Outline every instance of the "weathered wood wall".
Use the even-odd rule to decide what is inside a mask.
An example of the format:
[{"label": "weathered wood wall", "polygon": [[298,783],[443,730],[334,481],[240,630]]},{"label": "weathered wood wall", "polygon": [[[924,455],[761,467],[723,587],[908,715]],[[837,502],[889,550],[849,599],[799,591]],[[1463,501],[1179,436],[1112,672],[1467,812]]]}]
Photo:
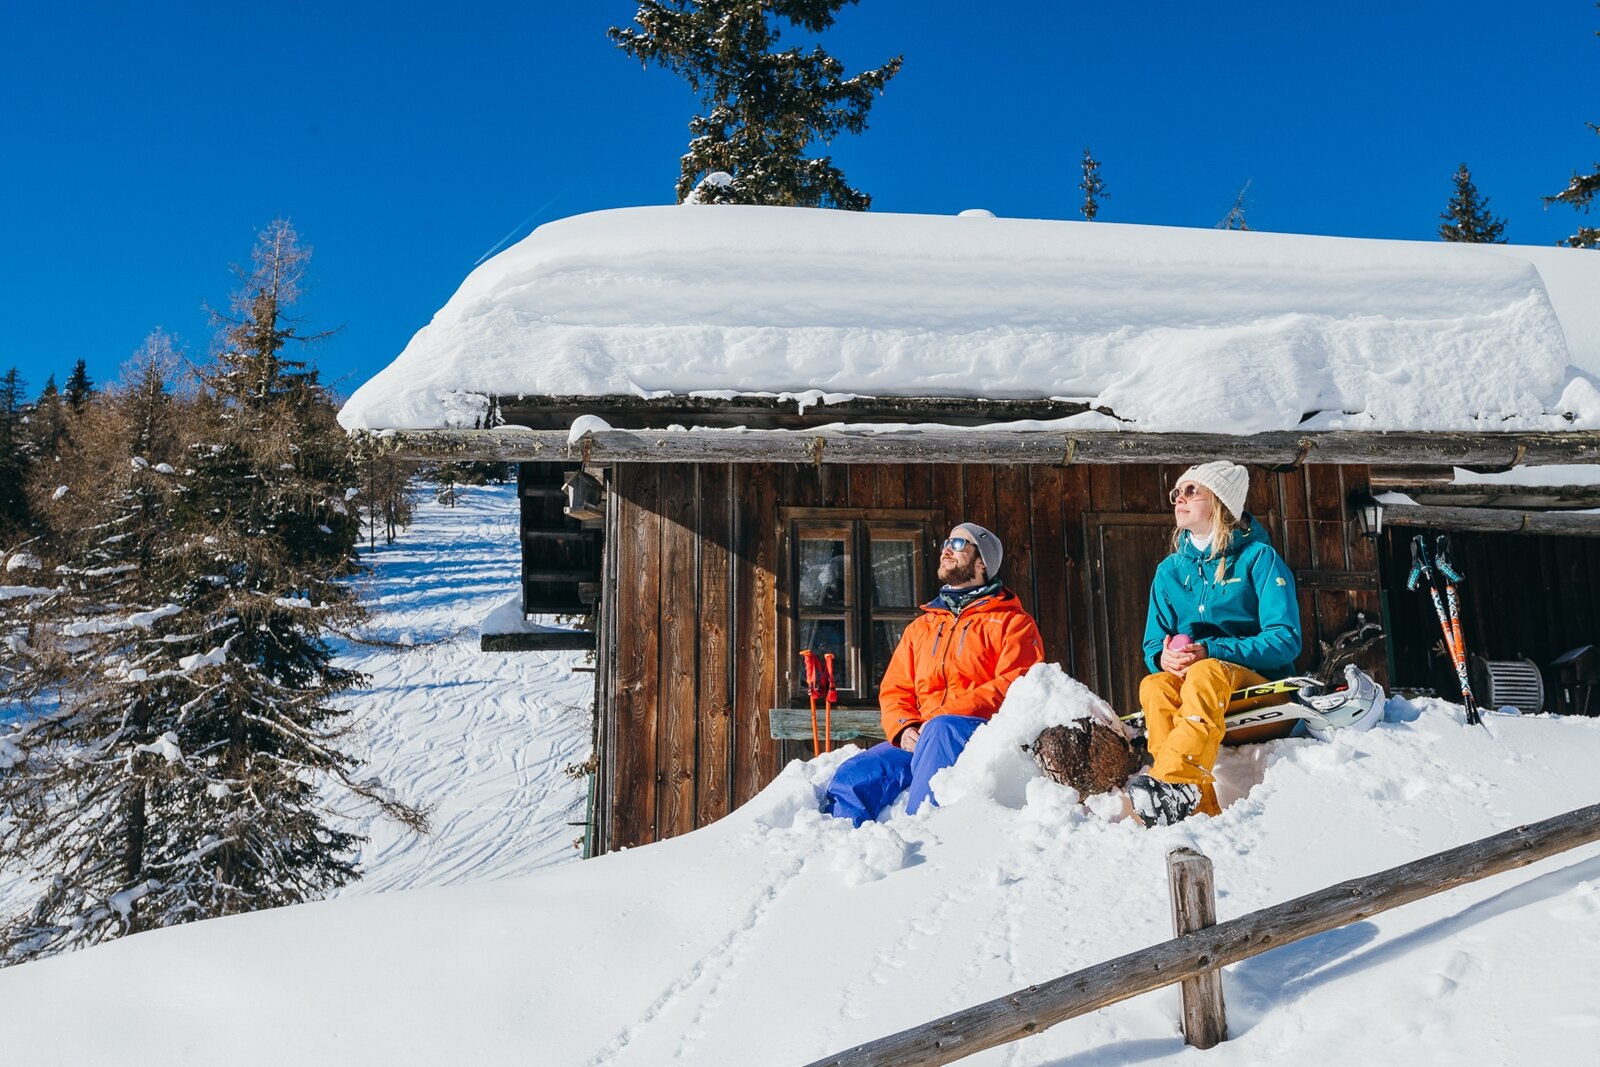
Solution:
[{"label": "weathered wood wall", "polygon": [[[770,739],[766,711],[785,699],[778,662],[778,583],[789,581],[781,548],[780,507],[932,510],[952,523],[968,519],[996,531],[1006,546],[1003,577],[1039,622],[1047,656],[1104,695],[1128,704],[1137,681],[1148,583],[1171,530],[1167,490],[1185,467],[1129,464],[1088,466],[701,464],[621,464],[610,470],[606,577],[599,688],[601,722],[597,840],[602,851],[676,836],[728,814],[770,782],[786,759],[810,748]],[[1249,505],[1290,565],[1306,577],[1299,589],[1307,642],[1302,667],[1318,662],[1317,642],[1347,629],[1356,610],[1378,616],[1377,564],[1372,544],[1354,535],[1346,503],[1352,490],[1366,485],[1366,467],[1315,466],[1280,474],[1253,468]]]}]

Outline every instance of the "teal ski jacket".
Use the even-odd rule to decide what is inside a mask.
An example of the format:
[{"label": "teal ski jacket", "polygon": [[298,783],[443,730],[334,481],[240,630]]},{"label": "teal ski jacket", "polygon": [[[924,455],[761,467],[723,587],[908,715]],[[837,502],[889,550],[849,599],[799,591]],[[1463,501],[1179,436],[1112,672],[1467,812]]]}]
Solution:
[{"label": "teal ski jacket", "polygon": [[1217,579],[1217,558],[1202,553],[1185,532],[1178,550],[1161,561],[1152,582],[1144,641],[1145,660],[1152,674],[1160,671],[1159,659],[1166,637],[1182,633],[1205,645],[1210,657],[1243,666],[1271,680],[1292,675],[1302,642],[1294,575],[1271,545],[1259,523],[1247,512],[1228,549],[1222,579]]}]

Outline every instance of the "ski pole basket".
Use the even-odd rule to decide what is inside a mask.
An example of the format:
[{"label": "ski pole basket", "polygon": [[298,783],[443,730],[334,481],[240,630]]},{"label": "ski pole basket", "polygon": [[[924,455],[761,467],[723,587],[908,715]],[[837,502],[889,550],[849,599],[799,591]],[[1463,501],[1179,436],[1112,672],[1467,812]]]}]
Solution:
[{"label": "ski pole basket", "polygon": [[1543,712],[1545,692],[1543,677],[1536,664],[1525,658],[1506,661],[1492,661],[1475,655],[1471,663],[1472,686],[1475,691],[1482,694],[1484,705],[1489,708],[1512,706],[1525,713]]}]

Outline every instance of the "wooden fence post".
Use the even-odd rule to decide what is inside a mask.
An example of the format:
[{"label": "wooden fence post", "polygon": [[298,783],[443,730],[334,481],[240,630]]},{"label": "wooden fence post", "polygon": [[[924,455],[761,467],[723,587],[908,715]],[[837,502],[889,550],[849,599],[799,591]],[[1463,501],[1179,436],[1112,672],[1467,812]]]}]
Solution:
[{"label": "wooden fence post", "polygon": [[[1174,936],[1179,937],[1216,925],[1216,914],[1212,863],[1208,857],[1192,849],[1180,847],[1168,852],[1169,887],[1171,895]],[[1226,1039],[1226,1020],[1220,969],[1212,969],[1181,982],[1182,1026],[1186,1043],[1201,1049],[1209,1049]]]}]

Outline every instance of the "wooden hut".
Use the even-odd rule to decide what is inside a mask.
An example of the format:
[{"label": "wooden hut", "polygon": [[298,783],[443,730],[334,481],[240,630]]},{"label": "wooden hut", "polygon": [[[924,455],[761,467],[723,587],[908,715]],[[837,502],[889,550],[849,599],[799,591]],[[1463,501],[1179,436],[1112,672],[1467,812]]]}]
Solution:
[{"label": "wooden hut", "polygon": [[[1002,576],[1038,620],[1049,656],[1120,708],[1134,706],[1149,580],[1171,533],[1166,491],[1187,464],[1225,456],[1251,466],[1250,508],[1295,571],[1307,640],[1300,667],[1315,669],[1324,645],[1365,617],[1389,632],[1363,662],[1391,684],[1448,688],[1430,605],[1404,589],[1413,531],[1458,529],[1468,642],[1486,657],[1547,659],[1600,638],[1600,477],[1600,395],[1586,366],[1600,366],[1600,328],[1567,295],[1600,278],[1600,256],[1381,242],[980,218],[933,218],[754,208],[665,208],[601,213],[552,224],[477,271],[399,359],[352,398],[341,418],[404,454],[520,462],[526,612],[594,609],[597,657],[594,851],[652,842],[708,824],[751,798],[812,741],[777,737],[771,710],[806,705],[799,649],[835,652],[841,706],[866,710],[901,629],[933,591],[936,545],[953,522],[972,519],[996,531],[1007,547]],[[1386,501],[1383,530],[1361,520],[1374,499]]]}]

